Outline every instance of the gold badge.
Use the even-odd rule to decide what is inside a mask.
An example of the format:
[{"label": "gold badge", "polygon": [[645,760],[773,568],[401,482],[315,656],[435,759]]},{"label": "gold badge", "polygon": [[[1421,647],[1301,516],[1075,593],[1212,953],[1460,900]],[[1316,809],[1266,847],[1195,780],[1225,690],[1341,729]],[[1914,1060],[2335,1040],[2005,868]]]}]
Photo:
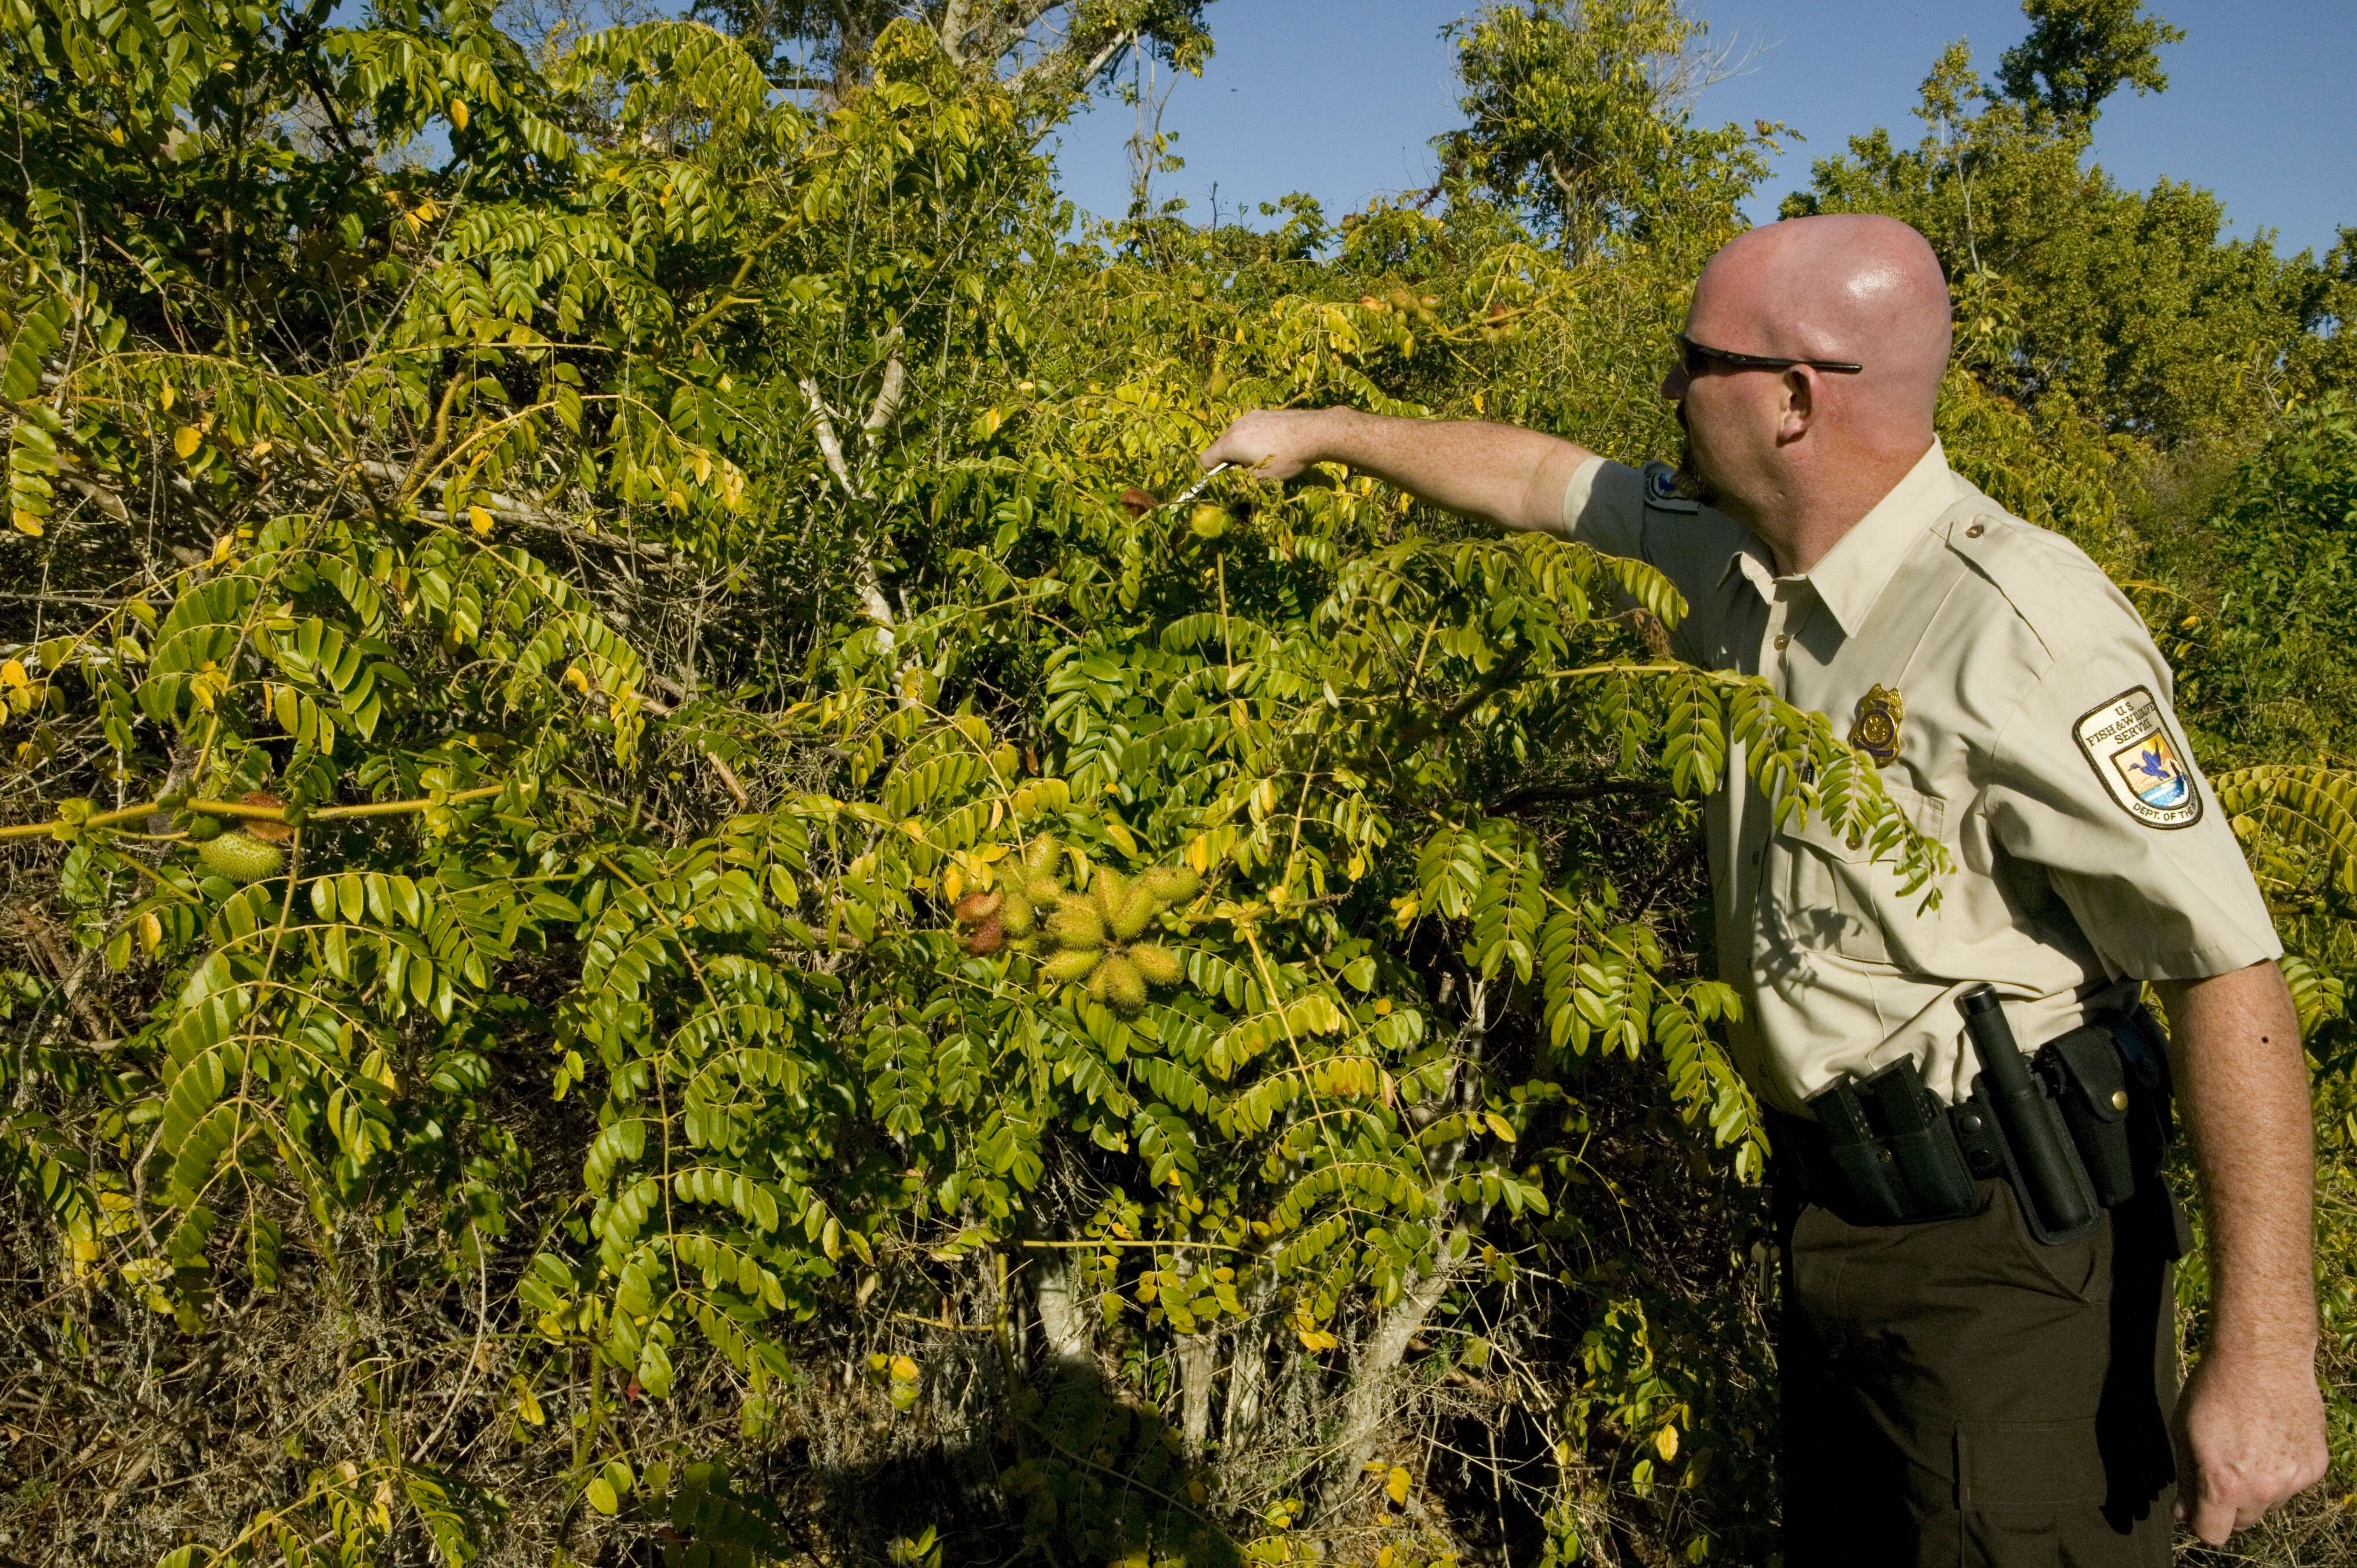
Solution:
[{"label": "gold badge", "polygon": [[1898,758],[1900,743],[1900,727],[1904,714],[1904,699],[1899,692],[1876,683],[1857,704],[1857,718],[1848,737],[1848,743],[1872,758],[1878,767],[1886,767]]}]

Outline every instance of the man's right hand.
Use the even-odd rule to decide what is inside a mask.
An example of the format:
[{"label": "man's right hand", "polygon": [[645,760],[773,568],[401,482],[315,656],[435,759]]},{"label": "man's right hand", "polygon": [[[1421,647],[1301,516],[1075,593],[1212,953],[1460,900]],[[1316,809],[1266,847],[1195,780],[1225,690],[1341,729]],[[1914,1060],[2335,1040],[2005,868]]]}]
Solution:
[{"label": "man's right hand", "polygon": [[1560,530],[1565,494],[1573,475],[1589,455],[1584,448],[1555,437],[1504,424],[1438,422],[1380,416],[1334,407],[1317,411],[1252,411],[1238,418],[1198,459],[1206,470],[1228,462],[1265,478],[1290,479],[1314,462],[1333,461],[1372,476],[1448,510],[1522,530]]},{"label": "man's right hand", "polygon": [[1293,478],[1312,463],[1328,459],[1335,411],[1254,410],[1242,414],[1198,460],[1206,471],[1226,462],[1265,478],[1281,480]]}]

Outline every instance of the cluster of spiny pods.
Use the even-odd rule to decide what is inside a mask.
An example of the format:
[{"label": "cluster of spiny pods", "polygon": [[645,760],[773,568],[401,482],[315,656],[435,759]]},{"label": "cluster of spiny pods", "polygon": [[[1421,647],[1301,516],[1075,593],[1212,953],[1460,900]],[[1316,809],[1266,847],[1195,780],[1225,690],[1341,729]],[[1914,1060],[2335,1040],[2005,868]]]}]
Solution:
[{"label": "cluster of spiny pods", "polygon": [[1200,884],[1197,874],[1184,866],[1157,865],[1130,879],[1108,867],[1093,867],[1084,890],[1069,889],[1056,875],[1063,846],[1053,836],[1042,836],[1027,846],[1017,865],[1001,869],[997,888],[967,894],[953,906],[964,950],[981,957],[1009,949],[1034,956],[1043,982],[1084,984],[1091,997],[1120,1013],[1134,1014],[1145,1006],[1149,988],[1175,985],[1184,974],[1179,955],[1157,940],[1144,940],[1168,910],[1194,897]]}]

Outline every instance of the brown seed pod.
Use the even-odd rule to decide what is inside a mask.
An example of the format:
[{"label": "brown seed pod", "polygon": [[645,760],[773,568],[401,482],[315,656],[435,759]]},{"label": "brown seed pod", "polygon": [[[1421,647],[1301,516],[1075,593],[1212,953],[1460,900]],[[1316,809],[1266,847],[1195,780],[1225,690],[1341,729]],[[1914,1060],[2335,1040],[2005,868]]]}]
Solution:
[{"label": "brown seed pod", "polygon": [[1132,519],[1140,517],[1161,504],[1151,492],[1136,487],[1131,487],[1123,491],[1118,501]]},{"label": "brown seed pod", "polygon": [[1075,983],[1084,980],[1099,966],[1103,955],[1101,949],[1065,950],[1046,961],[1041,966],[1042,972],[1049,980],[1065,983]]},{"label": "brown seed pod", "polygon": [[[256,839],[268,843],[283,843],[293,836],[293,829],[284,822],[267,819],[240,818],[240,826]],[[249,791],[239,796],[240,804],[265,808],[284,811],[285,802],[280,798],[264,791]]]},{"label": "brown seed pod", "polygon": [[1006,944],[1006,932],[1001,920],[994,915],[961,940],[965,951],[976,956],[986,956],[998,952]]},{"label": "brown seed pod", "polygon": [[1003,895],[995,891],[975,891],[958,899],[953,907],[953,915],[960,923],[970,925],[979,925],[988,920],[1001,909]]},{"label": "brown seed pod", "polygon": [[1183,966],[1178,955],[1167,947],[1155,943],[1140,943],[1125,949],[1124,955],[1149,985],[1163,987],[1177,985],[1183,977]]}]

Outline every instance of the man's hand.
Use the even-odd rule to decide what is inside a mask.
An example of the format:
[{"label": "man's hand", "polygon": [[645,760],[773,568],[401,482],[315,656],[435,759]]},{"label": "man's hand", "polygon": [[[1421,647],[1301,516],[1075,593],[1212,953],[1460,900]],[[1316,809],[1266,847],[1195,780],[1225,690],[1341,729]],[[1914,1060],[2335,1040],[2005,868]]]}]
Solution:
[{"label": "man's hand", "polygon": [[2178,1515],[2209,1545],[2224,1545],[2233,1530],[2255,1525],[2272,1509],[2323,1477],[2328,1465],[2324,1408],[2310,1359],[2241,1357],[2222,1348],[2202,1358],[2181,1391],[2174,1421],[2179,1475]]},{"label": "man's hand", "polygon": [[1569,480],[1591,454],[1568,441],[1516,427],[1475,422],[1451,423],[1385,417],[1335,407],[1318,411],[1253,411],[1241,415],[1199,459],[1206,469],[1229,462],[1264,478],[1286,480],[1315,462],[1334,461],[1375,477],[1444,510],[1518,529],[1559,531]]},{"label": "man's hand", "polygon": [[1281,480],[1293,478],[1313,462],[1329,459],[1332,422],[1324,411],[1255,410],[1242,414],[1198,460],[1206,470],[1226,462],[1265,478]]},{"label": "man's hand", "polygon": [[2212,1328],[2201,1360],[2180,1394],[2175,1417],[2180,1515],[2206,1542],[2218,1545],[2323,1476],[2327,1463],[2323,1409],[2314,1373],[2317,1337],[2311,1237],[2313,1115],[2296,1007],[2276,963],[2261,962],[2209,979],[2156,983],[2169,1019],[2178,1098],[2201,1185],[2211,1244]]}]

